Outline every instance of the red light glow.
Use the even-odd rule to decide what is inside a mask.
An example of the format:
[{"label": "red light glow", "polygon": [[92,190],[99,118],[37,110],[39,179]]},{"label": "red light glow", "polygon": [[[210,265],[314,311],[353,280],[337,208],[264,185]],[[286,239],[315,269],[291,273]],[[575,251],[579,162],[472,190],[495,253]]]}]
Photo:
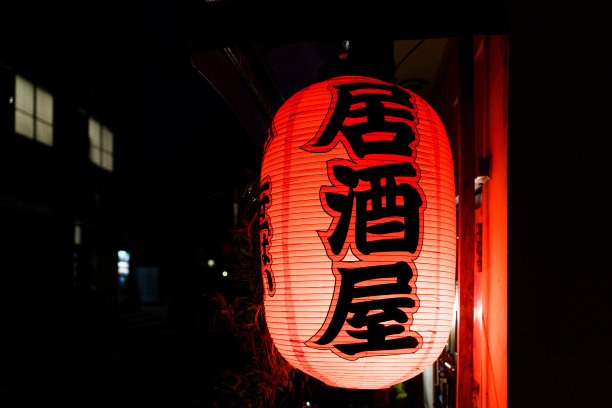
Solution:
[{"label": "red light glow", "polygon": [[414,377],[432,365],[446,345],[452,324],[455,289],[456,215],[453,162],[445,130],[436,113],[422,98],[410,91],[372,78],[351,76],[335,78],[309,86],[291,97],[278,111],[271,126],[262,164],[261,215],[262,273],[265,289],[264,302],[267,325],[276,347],[291,365],[334,387],[362,389],[382,389]]}]

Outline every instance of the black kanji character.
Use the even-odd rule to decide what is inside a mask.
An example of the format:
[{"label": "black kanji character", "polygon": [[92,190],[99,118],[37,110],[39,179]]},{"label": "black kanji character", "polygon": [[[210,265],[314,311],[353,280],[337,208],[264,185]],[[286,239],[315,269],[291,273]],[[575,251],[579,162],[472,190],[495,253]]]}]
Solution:
[{"label": "black kanji character", "polygon": [[[415,336],[395,337],[387,340],[388,336],[399,334],[405,331],[404,323],[408,322],[408,316],[402,308],[415,308],[414,298],[407,296],[413,291],[409,283],[413,276],[413,271],[405,261],[389,265],[379,265],[356,268],[337,268],[341,277],[341,282],[336,304],[334,309],[329,311],[332,316],[324,332],[314,343],[319,346],[330,344],[344,354],[353,356],[359,352],[404,349],[418,347],[419,341]],[[335,344],[334,341],[346,323],[353,328],[365,330],[346,330],[347,334],[355,339],[367,341],[341,344]],[[394,283],[380,283],[356,287],[361,283],[369,280],[382,278],[396,278]],[[373,297],[386,296],[380,299],[359,301],[360,298]],[[401,323],[384,325],[385,321]],[[348,317],[351,312],[353,317]]]},{"label": "black kanji character", "polygon": [[269,181],[266,181],[261,185],[260,190],[260,220],[263,221],[267,216],[267,211],[266,211],[270,204],[270,197],[267,193],[270,189],[270,185]]},{"label": "black kanji character", "polygon": [[[420,210],[424,200],[415,186],[407,182],[397,183],[395,177],[415,177],[416,171],[411,163],[404,162],[355,170],[347,166],[336,165],[332,167],[335,180],[350,188],[347,195],[331,192],[325,192],[326,205],[332,210],[340,214],[338,222],[328,240],[332,252],[337,255],[342,251],[346,242],[353,211],[353,202],[355,202],[355,243],[358,250],[365,255],[375,252],[404,251],[415,253],[419,243]],[[370,190],[356,191],[360,179],[370,183]],[[401,238],[388,236],[391,233],[400,233]]]},{"label": "black kanji character", "polygon": [[[353,152],[357,157],[362,158],[368,154],[394,154],[408,156],[412,156],[412,149],[408,146],[416,139],[413,127],[405,121],[414,121],[414,116],[411,110],[415,109],[411,94],[405,89],[390,84],[360,83],[345,84],[333,85],[333,89],[337,92],[337,101],[324,128],[317,135],[316,140],[310,141],[304,148],[311,151],[327,150],[333,148],[339,140],[339,132],[345,137]],[[379,139],[369,140],[365,135],[380,132],[390,135],[389,139]],[[348,120],[346,119],[365,118],[367,120]],[[392,117],[397,120],[388,120]]]}]

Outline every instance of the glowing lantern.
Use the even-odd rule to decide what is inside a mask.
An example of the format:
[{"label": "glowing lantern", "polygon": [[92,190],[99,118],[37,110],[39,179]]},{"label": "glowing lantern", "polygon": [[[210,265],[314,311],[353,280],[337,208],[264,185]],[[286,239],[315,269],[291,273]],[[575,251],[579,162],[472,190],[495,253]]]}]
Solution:
[{"label": "glowing lantern", "polygon": [[406,89],[371,78],[346,75],[312,85],[295,94],[279,109],[270,128],[264,152],[261,177],[261,242],[266,321],[275,346],[291,365],[332,386],[362,389],[382,389],[414,377],[434,363],[446,344],[452,322],[455,282],[456,215],[453,164],[447,136],[439,117],[423,99]]}]

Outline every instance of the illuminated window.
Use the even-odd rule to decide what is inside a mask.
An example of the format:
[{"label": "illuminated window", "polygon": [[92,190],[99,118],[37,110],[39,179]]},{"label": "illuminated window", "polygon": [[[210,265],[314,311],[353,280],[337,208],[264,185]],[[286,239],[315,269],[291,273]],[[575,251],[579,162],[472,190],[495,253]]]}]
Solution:
[{"label": "illuminated window", "polygon": [[15,83],[15,132],[21,135],[49,146],[53,145],[53,96],[48,92],[20,76],[16,74]]},{"label": "illuminated window", "polygon": [[90,117],[89,120],[89,130],[88,130],[90,145],[90,160],[96,165],[109,171],[113,171],[113,133],[106,127],[101,124],[96,120]]}]

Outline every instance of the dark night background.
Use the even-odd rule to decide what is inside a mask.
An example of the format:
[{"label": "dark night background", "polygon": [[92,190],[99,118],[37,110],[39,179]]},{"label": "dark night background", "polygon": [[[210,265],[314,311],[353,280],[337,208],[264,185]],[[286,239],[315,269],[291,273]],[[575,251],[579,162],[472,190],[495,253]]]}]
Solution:
[{"label": "dark night background", "polygon": [[[3,257],[18,245],[11,242],[32,242],[30,248],[45,248],[34,254],[26,248],[12,256],[30,258],[22,262],[22,273],[2,278],[2,335],[5,340],[0,359],[0,405],[7,408],[15,406],[113,406],[209,406],[214,384],[211,376],[233,364],[228,351],[237,349],[230,339],[203,332],[209,312],[198,305],[205,290],[219,289],[220,271],[204,275],[202,265],[209,257],[221,262],[223,244],[231,242],[233,189],[252,178],[248,171],[256,171],[261,152],[213,87],[190,65],[186,2],[111,2],[17,2],[0,6],[1,27],[0,61],[32,75],[55,95],[57,117],[74,106],[94,113],[113,129],[115,138],[115,170],[111,178],[90,170],[74,173],[72,163],[56,166],[51,174],[29,157],[11,158],[10,145],[2,145],[3,198],[17,184],[23,189],[50,184],[54,189],[41,199],[58,214],[70,208],[91,223],[91,246],[114,246],[131,251],[131,265],[157,265],[160,269],[160,307],[139,308],[132,292],[121,305],[120,318],[110,311],[101,288],[66,289],[69,275],[57,270],[56,265],[71,267],[68,259],[56,259],[64,248],[50,232],[39,232],[26,209],[3,213]],[[57,119],[55,146],[60,147],[63,122]],[[73,232],[59,227],[69,239]],[[22,234],[19,238],[7,231]]]},{"label": "dark night background", "polygon": [[[189,2],[131,1],[99,2],[4,2],[0,8],[0,63],[35,74],[57,97],[58,107],[77,105],[104,118],[115,131],[115,169],[112,179],[89,170],[75,173],[61,155],[52,175],[35,162],[37,155],[15,157],[10,149],[21,142],[2,142],[0,154],[2,200],[14,190],[28,196],[28,186],[37,186],[60,217],[69,208],[90,220],[100,245],[115,241],[130,248],[133,265],[160,265],[160,296],[168,309],[139,309],[128,302],[123,305],[126,321],[111,319],[92,290],[69,291],[64,288],[71,275],[51,278],[49,265],[72,265],[72,259],[58,259],[61,243],[46,231],[61,231],[69,240],[73,231],[59,225],[40,232],[27,218],[31,207],[2,206],[1,301],[0,403],[1,407],[148,407],[209,406],[217,372],[238,362],[228,338],[206,332],[197,318],[210,318],[198,297],[203,291],[224,286],[219,274],[202,274],[202,262],[211,257],[222,260],[224,245],[232,241],[231,201],[235,190],[257,176],[261,150],[217,92],[190,63]],[[511,1],[509,193],[509,407],[599,406],[608,402],[610,284],[609,249],[610,150],[610,95],[609,34],[601,3],[564,6]],[[371,34],[362,32],[364,18],[352,13],[339,24],[318,20],[316,34],[310,24],[290,18],[281,21],[252,5],[229,20],[206,19],[211,44],[221,45],[251,38],[319,39]],[[388,4],[382,1],[377,12],[394,16],[370,28],[374,34],[401,37],[413,17],[409,9],[384,9]],[[12,244],[16,242],[46,242],[36,254]],[[10,258],[20,259],[26,274],[8,274],[5,266],[18,264]],[[314,15],[323,9],[300,2],[303,12]],[[43,234],[32,239],[28,230]],[[2,101],[3,116],[9,107]],[[51,181],[54,191],[44,190]]]}]

